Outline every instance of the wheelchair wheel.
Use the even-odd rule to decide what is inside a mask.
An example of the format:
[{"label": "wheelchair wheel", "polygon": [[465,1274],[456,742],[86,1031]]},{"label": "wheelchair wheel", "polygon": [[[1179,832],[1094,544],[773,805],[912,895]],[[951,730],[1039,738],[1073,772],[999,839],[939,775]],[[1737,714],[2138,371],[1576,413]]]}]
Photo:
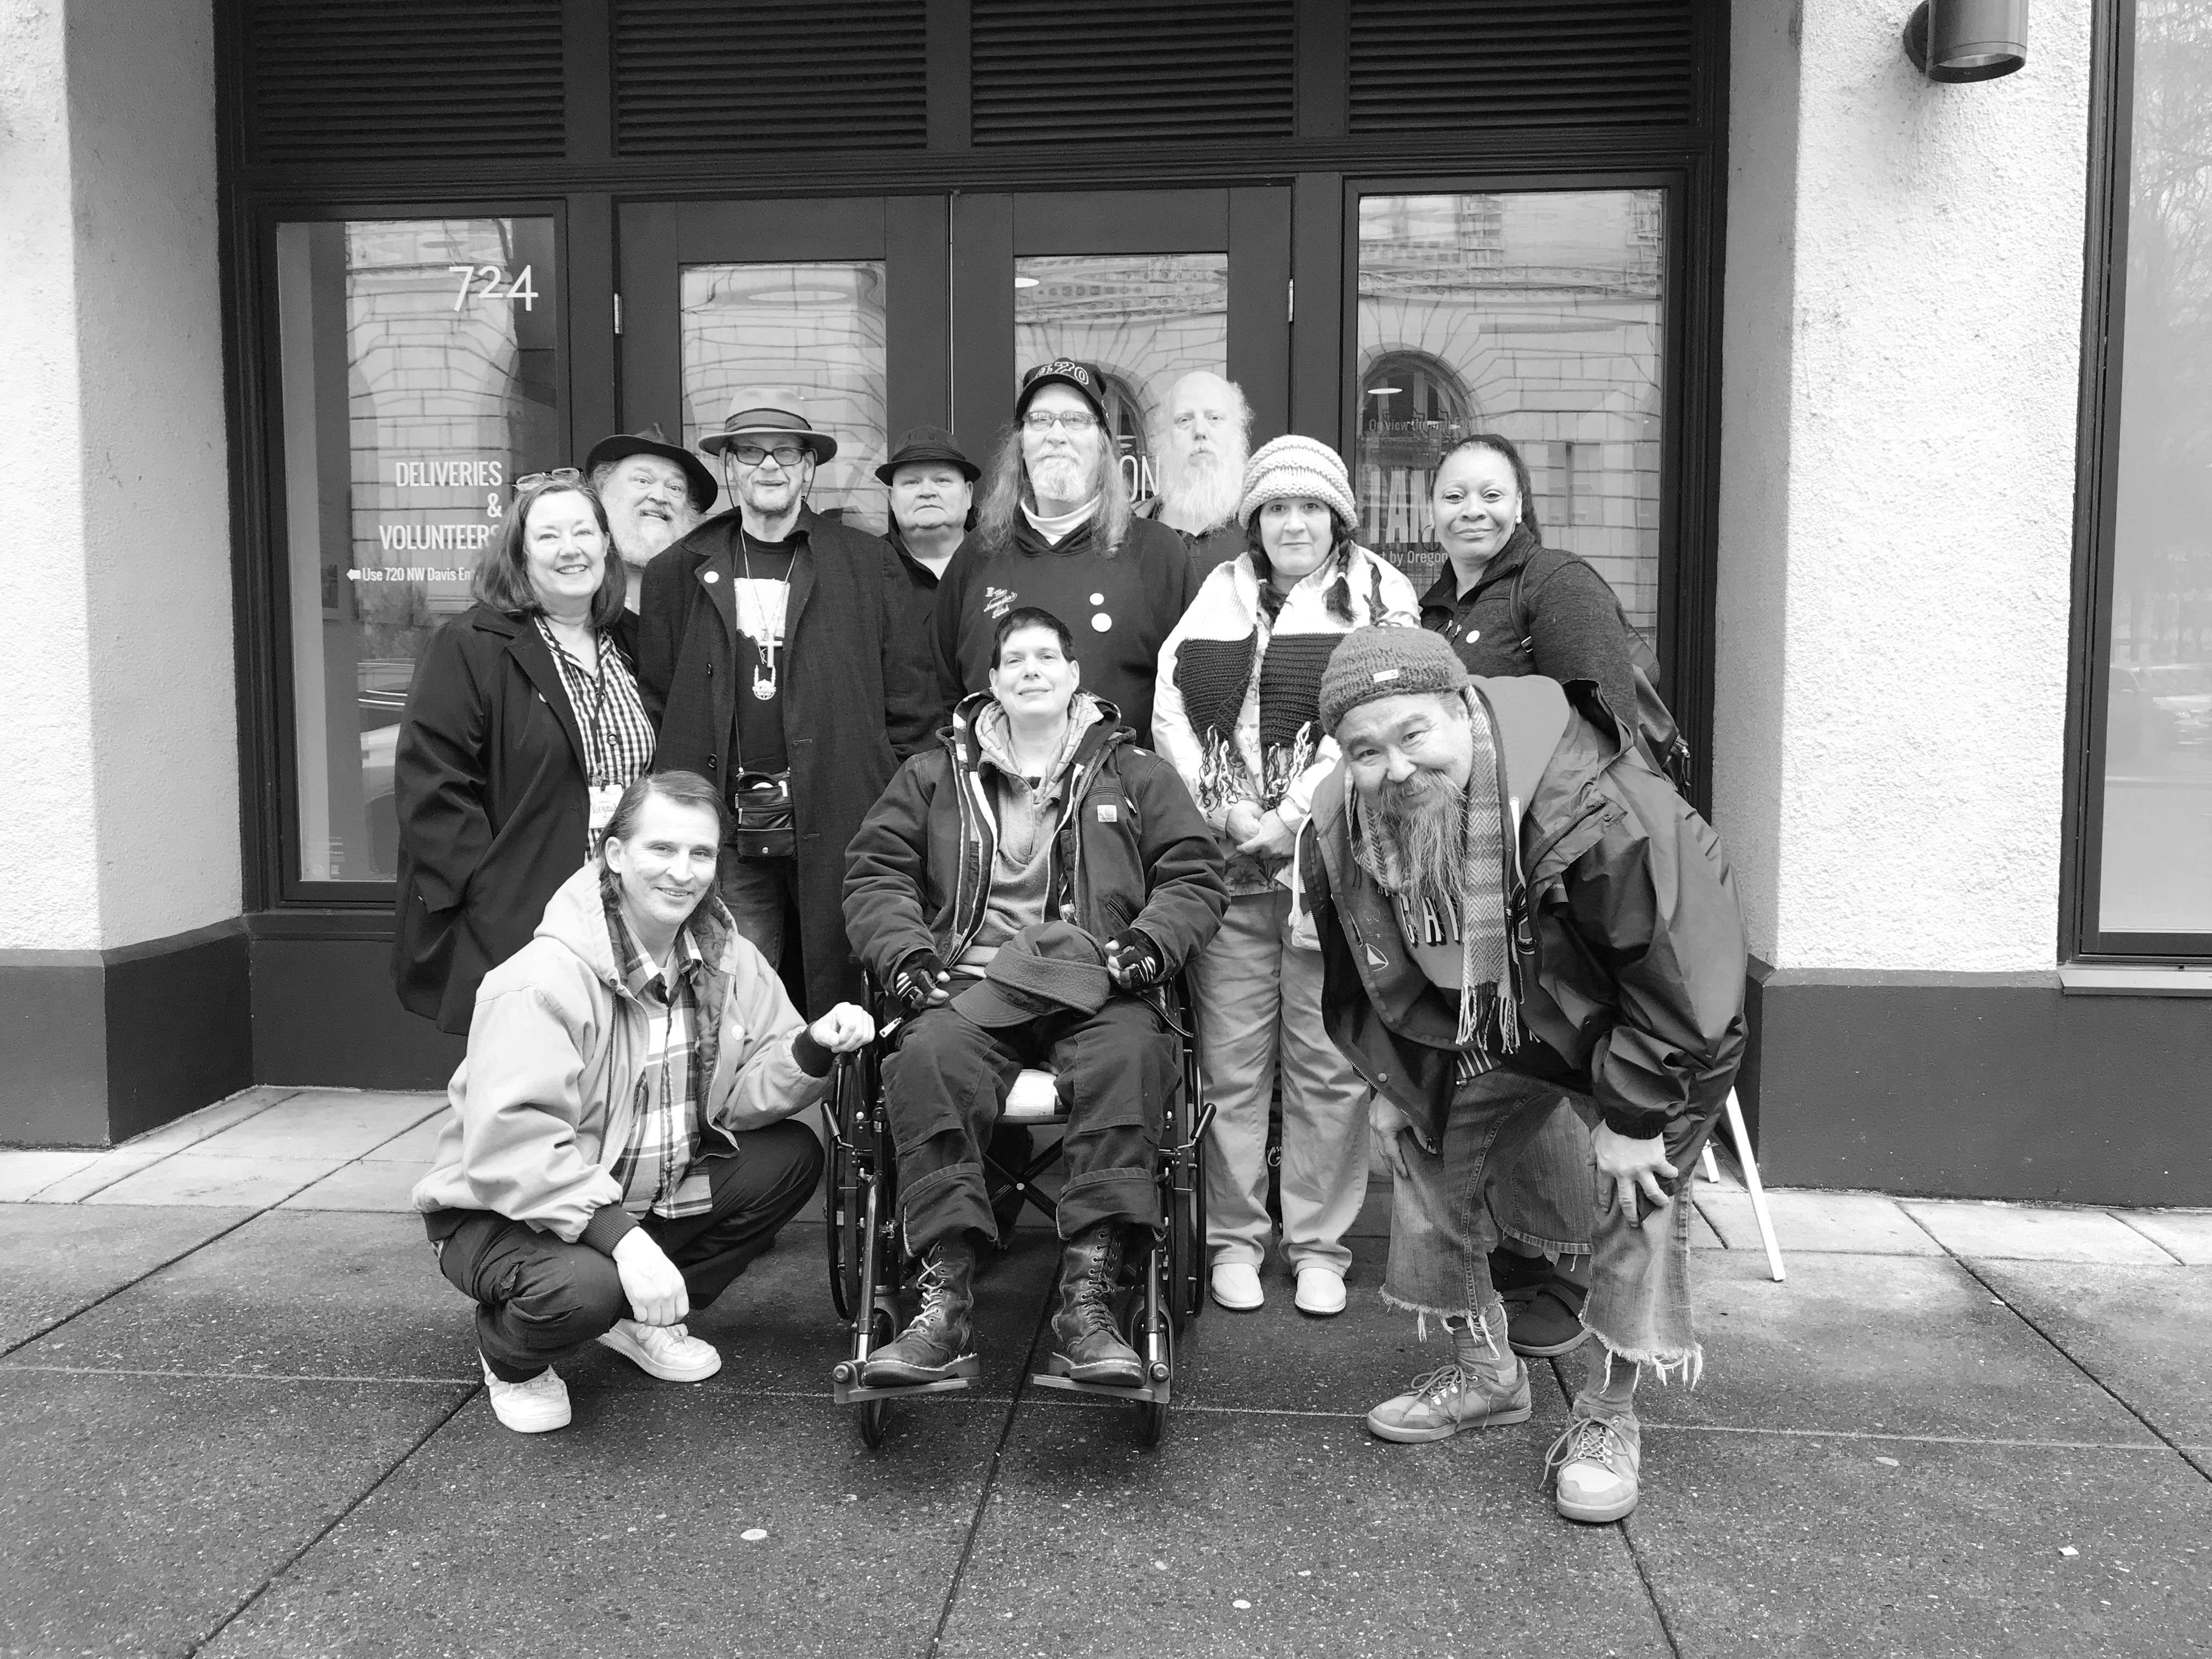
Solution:
[{"label": "wheelchair wheel", "polygon": [[[869,1243],[866,1231],[866,1182],[854,1154],[833,1136],[824,1196],[824,1228],[833,1305],[840,1320],[851,1323],[860,1306],[865,1256]],[[855,1098],[866,1086],[859,1064],[841,1066],[838,1094],[833,1106],[837,1127],[848,1138],[857,1126],[866,1103]]]},{"label": "wheelchair wheel", "polygon": [[[863,1442],[871,1450],[880,1449],[885,1437],[890,1402],[884,1399],[862,1401],[859,1407],[859,1422]],[[870,1315],[870,1352],[894,1340],[896,1334],[891,1316],[886,1309],[878,1305]]]},{"label": "wheelchair wheel", "polygon": [[[1166,1426],[1170,1405],[1158,1402],[1140,1402],[1136,1405],[1138,1440],[1142,1446],[1158,1446]],[[1141,1288],[1130,1299],[1123,1338],[1143,1356],[1147,1353],[1146,1326],[1146,1299]],[[1176,1322],[1171,1315],[1161,1322],[1160,1347],[1173,1376]]]}]

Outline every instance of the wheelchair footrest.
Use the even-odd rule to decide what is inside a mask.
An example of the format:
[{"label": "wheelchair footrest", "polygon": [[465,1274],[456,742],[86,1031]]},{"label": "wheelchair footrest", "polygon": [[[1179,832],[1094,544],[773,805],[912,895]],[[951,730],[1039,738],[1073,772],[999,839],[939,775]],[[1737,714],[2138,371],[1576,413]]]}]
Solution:
[{"label": "wheelchair footrest", "polygon": [[1166,1405],[1170,1400],[1170,1379],[1164,1376],[1145,1386],[1131,1387],[1080,1382],[1061,1372],[1032,1373],[1029,1381],[1039,1386],[1137,1403]]},{"label": "wheelchair footrest", "polygon": [[955,1376],[931,1382],[876,1388],[833,1380],[833,1401],[841,1406],[878,1400],[894,1400],[939,1393],[971,1390],[977,1385],[973,1373]]}]

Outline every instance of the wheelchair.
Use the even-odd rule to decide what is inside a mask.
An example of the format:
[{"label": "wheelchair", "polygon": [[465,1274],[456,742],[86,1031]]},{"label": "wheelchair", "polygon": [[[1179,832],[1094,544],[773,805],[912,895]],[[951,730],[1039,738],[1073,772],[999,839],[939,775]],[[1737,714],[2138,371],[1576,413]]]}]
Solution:
[{"label": "wheelchair", "polygon": [[[896,1159],[882,1088],[881,1060],[904,1016],[902,1006],[882,994],[871,975],[866,982],[866,1004],[880,1015],[878,1042],[839,1059],[829,1115],[831,1134],[825,1200],[825,1231],[833,1305],[852,1334],[851,1356],[833,1368],[835,1403],[857,1407],[861,1438],[871,1449],[882,1445],[892,1401],[974,1388],[976,1370],[927,1383],[874,1389],[860,1383],[862,1368],[872,1350],[891,1340],[903,1326],[902,1302],[911,1295],[919,1265],[907,1261],[899,1238]],[[1121,1333],[1144,1362],[1146,1380],[1136,1389],[1080,1382],[1053,1368],[1028,1377],[1036,1386],[1114,1398],[1133,1405],[1140,1443],[1158,1443],[1172,1398],[1176,1340],[1206,1304],[1204,1143],[1212,1107],[1201,1102],[1199,1048],[1185,986],[1180,979],[1145,996],[1181,1043],[1179,1080],[1165,1106],[1155,1171],[1165,1221],[1164,1236],[1127,1255],[1118,1297]],[[1060,1153],[1056,1141],[1017,1169],[1002,1164],[985,1148],[987,1188],[994,1209],[1013,1198],[1055,1219],[1055,1202],[1036,1184]],[[1000,1122],[1031,1127],[1064,1126],[1067,1121],[1048,1070],[1025,1067],[1010,1089]]]}]

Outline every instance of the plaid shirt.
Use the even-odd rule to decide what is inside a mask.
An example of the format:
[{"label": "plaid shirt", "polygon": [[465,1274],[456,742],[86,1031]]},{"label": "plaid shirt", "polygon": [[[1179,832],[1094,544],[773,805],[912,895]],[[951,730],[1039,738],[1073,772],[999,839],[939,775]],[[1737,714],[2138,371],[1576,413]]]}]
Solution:
[{"label": "plaid shirt", "polygon": [[688,927],[679,929],[672,957],[673,989],[639,949],[613,900],[607,901],[607,919],[623,984],[647,1015],[647,1039],[627,1143],[609,1170],[622,1190],[622,1206],[634,1217],[651,1213],[671,1218],[705,1212],[711,1202],[709,1174],[697,1158],[701,1136],[699,1096],[704,1075],[699,1042],[700,987],[708,967]]},{"label": "plaid shirt", "polygon": [[589,784],[623,787],[649,769],[657,739],[632,672],[608,635],[599,635],[597,672],[588,670],[562,645],[541,614],[536,622],[557,666],[586,744]]}]

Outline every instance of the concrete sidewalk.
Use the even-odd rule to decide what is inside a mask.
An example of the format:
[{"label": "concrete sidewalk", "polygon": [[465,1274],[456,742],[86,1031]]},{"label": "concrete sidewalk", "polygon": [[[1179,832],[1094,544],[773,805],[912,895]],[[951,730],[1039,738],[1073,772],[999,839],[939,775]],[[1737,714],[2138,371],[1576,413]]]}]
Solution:
[{"label": "concrete sidewalk", "polygon": [[1360,1416],[1443,1355],[1378,1302],[1388,1194],[1370,1197],[1345,1316],[1304,1321],[1274,1269],[1263,1312],[1202,1316],[1182,1345],[1178,1401],[1162,1446],[1139,1449],[1126,1410],[1030,1388],[1056,1253],[1033,1218],[983,1281],[983,1389],[899,1407],[884,1450],[871,1455],[828,1391],[843,1339],[830,1308],[818,1223],[799,1225],[694,1329],[725,1350],[725,1370],[696,1388],[658,1384],[599,1349],[568,1364],[574,1426],[529,1439],[498,1428],[476,1382],[468,1307],[436,1274],[404,1197],[427,1157],[440,1097],[258,1090],[107,1153],[0,1152],[0,1654],[1248,1655],[2197,1654],[2212,1638],[2212,1214],[2033,1208],[1787,1191],[1771,1195],[1790,1279],[1771,1283],[1743,1194],[1698,1183],[1698,1313],[1709,1358],[1703,1385],[1646,1395],[1645,1502],[1624,1525],[1584,1528],[1559,1520],[1537,1476],[1581,1362],[1538,1367],[1533,1422],[1417,1449],[1373,1441]]}]

